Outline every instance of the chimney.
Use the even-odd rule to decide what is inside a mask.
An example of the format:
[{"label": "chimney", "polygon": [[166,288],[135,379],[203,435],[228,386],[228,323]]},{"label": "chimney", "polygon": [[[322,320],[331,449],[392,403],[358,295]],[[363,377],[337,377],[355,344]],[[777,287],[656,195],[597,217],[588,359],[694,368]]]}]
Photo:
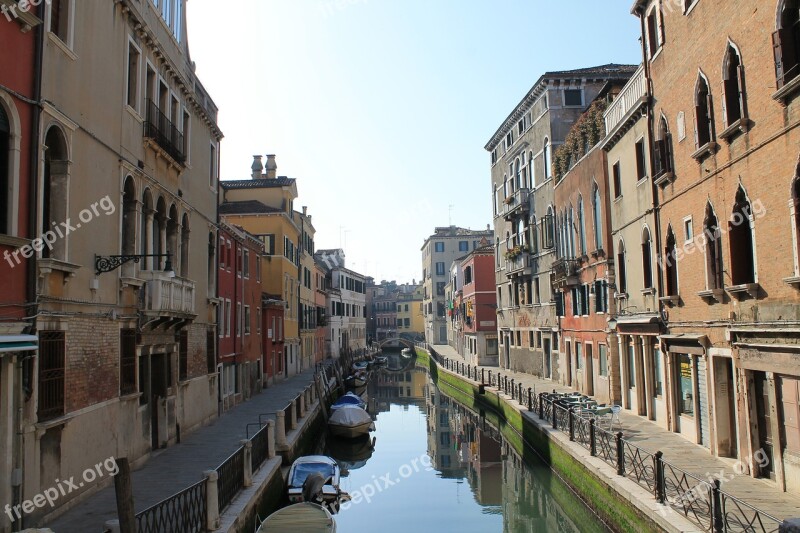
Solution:
[{"label": "chimney", "polygon": [[275,156],[276,155],[272,154],[267,155],[266,170],[266,179],[276,179],[277,175],[277,165],[275,160]]},{"label": "chimney", "polygon": [[302,206],[302,212],[304,216],[307,216],[307,206]]},{"label": "chimney", "polygon": [[262,161],[262,156],[258,155],[253,156],[254,159],[251,168],[251,175],[253,179],[258,179],[262,178],[262,174],[263,166]]},{"label": "chimney", "polygon": [[487,224],[486,227],[486,231],[490,231],[490,224]]}]

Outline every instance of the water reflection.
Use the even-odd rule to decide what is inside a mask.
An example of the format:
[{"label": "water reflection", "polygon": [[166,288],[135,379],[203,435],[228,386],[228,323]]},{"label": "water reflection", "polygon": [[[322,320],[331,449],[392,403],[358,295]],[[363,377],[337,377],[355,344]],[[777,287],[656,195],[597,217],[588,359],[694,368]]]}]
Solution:
[{"label": "water reflection", "polygon": [[335,517],[340,531],[364,531],[374,527],[387,532],[429,531],[521,532],[555,531],[564,532],[607,531],[600,522],[530,450],[523,451],[524,458],[508,443],[497,427],[498,422],[456,401],[438,389],[426,370],[407,363],[398,357],[397,361],[390,358],[389,369],[373,371],[368,387],[369,409],[376,421],[375,439],[350,442],[329,438],[325,449],[344,469],[341,488],[355,498]]}]

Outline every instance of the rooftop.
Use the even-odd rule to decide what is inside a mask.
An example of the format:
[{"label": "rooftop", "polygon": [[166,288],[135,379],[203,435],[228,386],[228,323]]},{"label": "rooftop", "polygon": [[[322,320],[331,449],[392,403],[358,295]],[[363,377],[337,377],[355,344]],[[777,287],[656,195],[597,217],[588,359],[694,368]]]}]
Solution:
[{"label": "rooftop", "polygon": [[255,214],[278,213],[282,213],[283,210],[265,205],[265,204],[257,200],[246,200],[242,201],[229,201],[225,202],[219,206],[219,215]]},{"label": "rooftop", "polygon": [[220,183],[223,189],[228,190],[245,189],[272,188],[290,186],[292,185],[297,181],[293,178],[289,178],[285,176],[280,176],[273,179],[266,178],[239,180],[221,180]]}]

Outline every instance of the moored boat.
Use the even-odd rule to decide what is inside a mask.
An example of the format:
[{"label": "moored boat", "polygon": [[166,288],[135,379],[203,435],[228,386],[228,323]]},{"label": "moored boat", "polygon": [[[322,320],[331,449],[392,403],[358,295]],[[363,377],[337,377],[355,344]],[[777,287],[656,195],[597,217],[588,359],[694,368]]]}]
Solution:
[{"label": "moored boat", "polygon": [[402,356],[405,358],[410,358],[412,355],[412,353],[410,349],[408,348],[404,348],[401,352],[401,356]]},{"label": "moored boat", "polygon": [[331,410],[335,411],[339,409],[344,406],[356,406],[362,409],[366,409],[366,402],[358,395],[352,392],[348,392],[335,401],[331,406]]},{"label": "moored boat", "polygon": [[369,413],[362,408],[354,405],[345,405],[334,411],[329,418],[328,425],[333,435],[348,438],[356,438],[367,434],[374,429],[374,424]]},{"label": "moored boat", "polygon": [[275,512],[262,522],[255,533],[336,533],[336,524],[334,518],[327,509],[317,504],[305,502],[288,506]]},{"label": "moored boat", "polygon": [[340,494],[339,486],[340,478],[340,469],[336,461],[329,457],[320,455],[313,456],[303,456],[294,461],[290,469],[288,477],[288,498],[291,503],[300,503],[305,501],[304,486],[308,478],[315,474],[319,474],[323,480],[317,496],[326,503],[334,503],[338,501]]}]

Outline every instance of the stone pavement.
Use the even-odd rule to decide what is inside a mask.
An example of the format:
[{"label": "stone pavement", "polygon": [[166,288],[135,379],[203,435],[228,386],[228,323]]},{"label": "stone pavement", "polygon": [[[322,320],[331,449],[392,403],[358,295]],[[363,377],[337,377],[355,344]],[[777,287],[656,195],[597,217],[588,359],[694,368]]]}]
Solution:
[{"label": "stone pavement", "polygon": [[[314,367],[272,386],[228,411],[207,426],[199,428],[185,437],[181,443],[152,453],[151,458],[141,467],[131,474],[136,512],[146,509],[202,479],[204,471],[215,469],[240,447],[240,441],[247,438],[246,424],[259,422],[259,414],[268,413],[273,415],[267,418],[275,419],[274,412],[283,408],[313,381]],[[115,490],[113,484],[100,490],[47,525],[56,533],[102,533],[105,522],[117,518]],[[256,430],[252,427],[251,434]]]},{"label": "stone pavement", "polygon": [[[651,453],[663,451],[663,460],[704,480],[713,474],[724,475],[722,490],[775,517],[782,519],[796,518],[800,517],[800,495],[779,491],[772,482],[737,473],[743,470],[736,460],[716,457],[712,456],[706,448],[688,441],[678,434],[669,431],[648,420],[623,410],[621,414],[621,429],[627,441]],[[503,376],[515,379],[515,383],[522,383],[524,389],[531,387],[536,393],[548,391],[564,392],[574,390],[568,387],[524,373],[509,371],[495,367],[479,367],[491,371],[496,375],[499,369]],[[441,356],[464,362],[464,358],[448,345],[432,345],[433,349]],[[522,412],[538,424],[543,424],[536,413],[528,413],[526,410]]]}]

